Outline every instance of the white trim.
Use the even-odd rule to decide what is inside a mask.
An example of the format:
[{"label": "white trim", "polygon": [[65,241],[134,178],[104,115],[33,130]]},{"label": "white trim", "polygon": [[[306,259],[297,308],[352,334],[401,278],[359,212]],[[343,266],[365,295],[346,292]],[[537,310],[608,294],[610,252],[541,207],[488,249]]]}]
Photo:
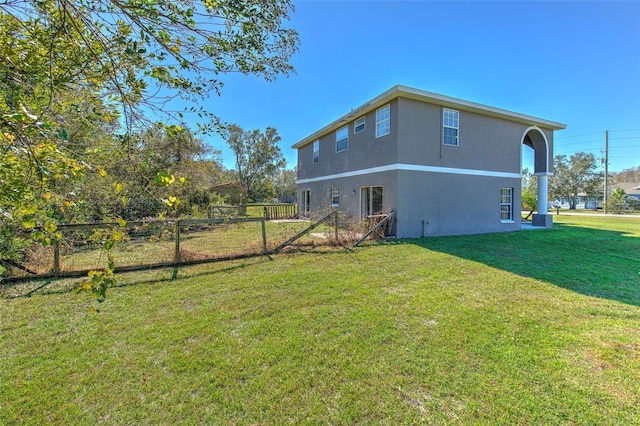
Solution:
[{"label": "white trim", "polygon": [[521,173],[516,173],[468,169],[429,166],[397,163],[388,165],[370,168],[335,174],[297,180],[296,184],[303,184],[327,180],[359,176],[368,174],[402,170],[405,171],[411,171],[454,174],[459,175],[467,175],[489,177],[512,178],[522,179]]},{"label": "white trim", "polygon": [[[522,169],[523,149],[524,141],[528,133],[532,130],[537,130],[542,136],[545,143],[546,152],[545,153],[545,172],[549,174],[549,157],[553,155],[549,150],[549,143],[545,134],[538,126],[529,126],[524,132],[521,139],[521,167]],[[534,151],[534,173],[535,171],[535,147],[531,147]],[[535,175],[539,175],[536,172]]]}]

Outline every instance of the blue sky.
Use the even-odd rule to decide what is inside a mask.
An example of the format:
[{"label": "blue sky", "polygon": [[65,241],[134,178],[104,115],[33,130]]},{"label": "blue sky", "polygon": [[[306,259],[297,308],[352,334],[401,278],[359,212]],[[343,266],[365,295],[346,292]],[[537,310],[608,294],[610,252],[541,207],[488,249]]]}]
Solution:
[{"label": "blue sky", "polygon": [[[568,124],[567,129],[555,133],[555,154],[570,154],[580,151],[591,152],[601,158],[604,147],[604,130],[610,130],[609,169],[613,171],[640,165],[640,2],[510,2],[490,2],[370,1],[295,1],[295,10],[288,25],[298,31],[301,40],[300,51],[291,59],[298,73],[268,83],[253,76],[227,75],[221,96],[208,98],[204,105],[227,122],[238,124],[246,130],[275,127],[282,138],[281,147],[290,168],[296,165],[296,154],[291,145],[396,84],[400,84]],[[233,167],[233,157],[220,137],[210,136],[205,139],[214,148],[223,149],[223,161],[227,167]]]}]

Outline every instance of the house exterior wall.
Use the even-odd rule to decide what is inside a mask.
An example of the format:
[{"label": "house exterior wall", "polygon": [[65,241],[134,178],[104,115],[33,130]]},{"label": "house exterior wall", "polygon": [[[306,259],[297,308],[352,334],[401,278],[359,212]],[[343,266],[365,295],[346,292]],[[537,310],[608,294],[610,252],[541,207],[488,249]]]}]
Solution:
[{"label": "house exterior wall", "polygon": [[[375,186],[383,186],[383,211],[389,211],[395,209],[397,205],[397,194],[398,172],[387,172],[368,174],[350,177],[319,181],[298,185],[299,194],[303,191],[308,190],[311,194],[310,206],[311,212],[317,216],[321,216],[325,214],[333,208],[340,210],[343,214],[345,220],[358,220],[360,217],[360,189],[364,187]],[[335,186],[340,189],[340,201],[338,206],[331,206],[331,188]]]},{"label": "house exterior wall", "polygon": [[[331,187],[340,187],[340,203],[336,207],[348,218],[360,218],[360,188],[367,186],[382,186],[384,211],[396,210],[396,237],[413,237],[511,231],[520,229],[522,141],[527,133],[536,149],[536,169],[548,174],[553,154],[553,130],[565,125],[551,122],[551,129],[537,127],[547,122],[535,118],[530,121],[519,114],[465,103],[455,104],[449,98],[438,104],[436,97],[422,96],[414,97],[411,90],[405,90],[406,96],[385,97],[365,105],[366,114],[351,113],[315,134],[320,145],[319,162],[313,163],[313,136],[293,146],[298,148],[298,193],[300,201],[302,191],[311,191],[311,212],[327,212],[331,207]],[[459,112],[458,146],[442,144],[444,107]],[[390,134],[376,139],[376,109],[390,104]],[[501,220],[500,199],[502,188],[512,188],[512,221]],[[336,129],[348,125],[349,149],[336,153]],[[365,131],[354,134],[354,121],[365,115]]]},{"label": "house exterior wall", "polygon": [[[397,100],[392,100],[390,104],[390,134],[376,138],[376,109],[363,115],[356,113],[343,125],[348,125],[349,145],[347,150],[340,152],[336,152],[336,134],[335,130],[325,134],[319,138],[319,163],[313,163],[313,143],[308,144],[298,150],[298,180],[342,173],[396,163],[398,158],[397,153],[398,144],[397,140],[398,120]],[[354,134],[354,121],[363,116],[365,117],[365,130]]]},{"label": "house exterior wall", "polygon": [[[520,197],[521,139],[528,126],[459,109],[459,138],[457,147],[442,144],[442,106],[409,99],[399,98],[399,121],[398,128],[399,154],[399,163],[425,166],[452,172],[407,170],[398,174],[397,237],[406,237],[510,231],[520,229]],[[500,188],[513,188],[513,221],[504,224],[500,218]]]},{"label": "house exterior wall", "polygon": [[[429,236],[454,235],[510,231],[518,230],[521,226],[520,213],[520,188],[521,182],[519,178],[476,176],[442,173],[430,173],[411,171],[403,171],[398,175],[397,238]],[[500,215],[500,200],[501,188],[513,188],[513,222],[502,223]]]},{"label": "house exterior wall", "polygon": [[451,146],[442,144],[442,106],[400,98],[399,103],[399,162],[442,167],[520,173],[521,137],[528,126],[470,112],[459,110],[459,146]]}]

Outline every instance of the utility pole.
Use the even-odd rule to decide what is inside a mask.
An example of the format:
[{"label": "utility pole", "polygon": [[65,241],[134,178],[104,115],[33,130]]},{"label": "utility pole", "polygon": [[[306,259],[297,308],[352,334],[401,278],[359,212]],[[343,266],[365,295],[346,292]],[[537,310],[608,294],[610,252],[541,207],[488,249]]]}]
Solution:
[{"label": "utility pole", "polygon": [[604,190],[603,205],[604,213],[607,214],[607,200],[608,178],[608,129],[605,132],[605,138],[604,161]]}]

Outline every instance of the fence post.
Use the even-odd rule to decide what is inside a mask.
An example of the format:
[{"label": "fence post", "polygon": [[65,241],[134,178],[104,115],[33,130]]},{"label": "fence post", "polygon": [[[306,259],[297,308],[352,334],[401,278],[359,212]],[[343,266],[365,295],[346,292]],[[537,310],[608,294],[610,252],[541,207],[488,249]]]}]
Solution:
[{"label": "fence post", "polygon": [[53,268],[52,272],[56,275],[59,274],[61,269],[60,264],[60,240],[56,239],[53,249],[54,249],[53,256]]},{"label": "fence post", "polygon": [[338,213],[336,209],[334,212],[334,219],[335,235],[335,239],[337,243],[339,241],[338,224]]},{"label": "fence post", "polygon": [[263,209],[264,213],[263,218],[268,220],[269,219],[268,216],[268,212],[266,204],[264,207],[263,205]]},{"label": "fence post", "polygon": [[266,227],[265,220],[264,217],[261,221],[262,231],[263,247],[263,250],[265,254],[268,252],[267,244],[266,231]]},{"label": "fence post", "polygon": [[176,223],[175,245],[174,262],[177,265],[180,261],[180,220],[177,220]]}]

